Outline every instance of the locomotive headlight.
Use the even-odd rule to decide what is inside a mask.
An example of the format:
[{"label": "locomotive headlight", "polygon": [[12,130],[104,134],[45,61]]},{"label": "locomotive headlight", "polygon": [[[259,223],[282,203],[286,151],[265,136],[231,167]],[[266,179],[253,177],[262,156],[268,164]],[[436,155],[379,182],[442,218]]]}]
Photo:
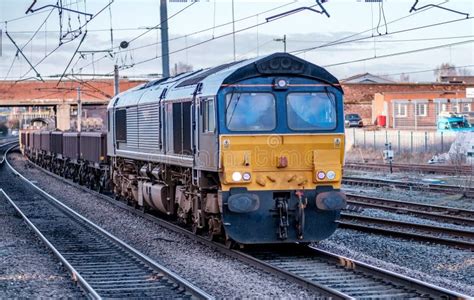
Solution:
[{"label": "locomotive headlight", "polygon": [[336,173],[334,171],[330,170],[331,171],[328,171],[326,175],[329,180],[333,180],[336,176]]},{"label": "locomotive headlight", "polygon": [[283,88],[287,86],[287,84],[286,80],[282,79],[279,79],[277,83],[278,87]]},{"label": "locomotive headlight", "polygon": [[239,172],[233,172],[232,175],[232,180],[235,182],[241,181],[242,179],[242,174]]},{"label": "locomotive headlight", "polygon": [[251,174],[247,172],[243,174],[242,177],[244,181],[250,181],[251,178]]},{"label": "locomotive headlight", "polygon": [[287,89],[288,87],[288,80],[285,78],[276,78],[274,82],[274,88],[277,89]]},{"label": "locomotive headlight", "polygon": [[324,171],[318,171],[317,175],[317,179],[320,180],[321,180],[325,179],[326,175]]}]

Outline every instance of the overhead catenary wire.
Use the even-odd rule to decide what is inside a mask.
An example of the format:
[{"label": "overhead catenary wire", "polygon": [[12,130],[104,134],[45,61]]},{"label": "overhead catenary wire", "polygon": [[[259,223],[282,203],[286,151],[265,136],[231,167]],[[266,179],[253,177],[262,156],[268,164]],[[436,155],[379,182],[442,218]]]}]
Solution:
[{"label": "overhead catenary wire", "polygon": [[[474,37],[474,35],[464,35],[460,36],[455,36],[433,37],[420,38],[408,39],[401,39],[381,40],[377,42],[379,43],[391,43],[412,42],[422,42],[426,41],[447,40],[452,39],[469,38]],[[299,43],[327,43],[332,41],[326,40],[303,40],[287,39],[288,42]],[[372,43],[372,41],[368,41],[363,40],[359,41],[355,41],[352,43]]]},{"label": "overhead catenary wire", "polygon": [[[11,19],[5,20],[0,21],[0,23],[4,23],[8,22],[9,23],[32,17],[36,15],[43,14],[48,12],[48,10],[41,10],[43,11],[38,11],[33,13],[29,13],[29,14],[19,17]],[[77,2],[70,3],[69,5],[64,5],[64,7],[65,7],[79,3],[81,1],[77,1]],[[51,9],[54,10],[55,8]]]},{"label": "overhead catenary wire", "polygon": [[[23,50],[34,38],[38,33],[41,28],[45,25],[48,19],[51,15],[53,11],[53,10],[54,9],[50,10],[48,15],[47,15],[45,19],[38,28],[29,39],[20,49]],[[17,57],[17,55],[15,55],[12,60],[12,62],[5,77],[6,78],[8,77],[13,67],[15,61]],[[5,24],[5,28],[7,27]],[[6,31],[7,33],[7,30]],[[18,52],[17,53],[18,55]]]},{"label": "overhead catenary wire", "polygon": [[[158,28],[162,25],[163,22],[160,22],[160,23],[148,29],[144,32],[133,38],[128,41],[129,44],[135,41],[141,37],[145,35],[151,31]],[[172,15],[165,20],[168,21],[174,17],[178,15],[182,12],[196,3],[198,3],[194,1],[192,1],[191,4],[188,5],[182,9]]]},{"label": "overhead catenary wire", "polygon": [[[376,28],[373,24],[372,24],[371,28],[352,34],[346,36],[335,40],[324,45],[317,46],[299,50],[291,52],[289,53],[294,53],[295,55],[299,55],[319,48],[324,47],[344,41],[351,38],[368,32],[372,32],[372,34],[369,38],[376,37],[373,33]],[[420,13],[422,13],[432,8],[430,7],[414,12],[404,16],[388,22],[385,24],[389,25],[414,16]],[[439,3],[438,5],[442,5],[448,2],[448,0],[444,0],[444,1]],[[381,35],[384,36],[386,35]]]},{"label": "overhead catenary wire", "polygon": [[[202,41],[180,49],[175,50],[168,54],[177,53],[203,44],[214,40],[220,38],[233,34],[233,32],[224,34]],[[328,44],[310,48],[312,49],[319,48],[325,46],[330,46],[335,45],[337,41],[338,44],[350,42],[355,41],[353,40],[343,42],[345,39],[362,34],[362,33],[373,30],[373,28],[342,38]],[[160,55],[155,57],[149,58],[138,62],[133,65],[129,65],[121,69],[128,69],[137,65],[145,63],[152,61],[161,57]],[[421,13],[430,9],[431,8],[426,8],[426,9],[418,11],[414,13],[394,20],[386,24],[397,22],[404,19],[412,16],[418,13]],[[275,20],[269,20],[268,22],[260,23],[237,30],[236,32],[240,32],[257,27]],[[452,21],[448,21],[444,23],[437,23],[419,27],[416,30],[429,27],[434,26],[439,26],[439,25],[460,21],[458,20],[454,20]],[[412,28],[404,30],[407,31],[415,30],[415,29]],[[354,39],[356,40],[365,39],[369,37],[363,37],[365,38]],[[441,3],[442,5],[448,1],[445,1]],[[400,33],[403,31],[398,31],[395,33]],[[293,53],[299,50],[289,52]],[[394,34],[393,32],[388,34]],[[232,22],[227,23],[231,24]],[[310,6],[312,7],[316,5]]]},{"label": "overhead catenary wire", "polygon": [[28,59],[24,53],[19,47],[16,43],[11,37],[7,31],[5,34],[7,34],[6,35],[17,49],[18,53],[20,53],[25,60],[29,65],[32,71],[33,70],[34,70],[36,74],[36,77],[40,78],[41,81],[44,81],[41,76],[40,74]]},{"label": "overhead catenary wire", "polygon": [[[350,40],[342,39],[336,40],[338,41],[331,42],[321,45],[308,48],[296,50],[289,52],[295,55],[299,55],[306,52],[327,47],[360,41],[376,37],[368,36],[364,37],[358,38]],[[473,16],[468,18],[464,18],[435,23],[430,24],[421,26],[408,28],[396,31],[390,32],[384,35],[378,37],[384,37],[397,34],[433,27],[464,21],[473,20]]]},{"label": "overhead catenary wire", "polygon": [[[181,39],[186,39],[191,36],[198,35],[198,34],[213,30],[232,24],[232,21],[217,25],[203,29],[198,30],[185,35],[172,38],[168,39],[168,42],[175,41]],[[258,15],[264,14],[273,11],[290,5],[295,3],[295,0],[264,11],[235,20],[235,23],[238,23],[254,17]],[[160,40],[159,42],[147,44],[146,45],[138,46],[134,48],[122,49],[118,51],[123,52],[137,50],[163,43]],[[106,55],[99,58],[97,58],[95,62],[102,60],[109,56]],[[92,62],[80,67],[85,68],[93,64]],[[117,52],[113,52],[116,54]],[[115,47],[118,48],[120,47]]]},{"label": "overhead catenary wire", "polygon": [[63,73],[58,81],[58,82],[56,86],[58,86],[62,80],[64,76],[64,75],[67,71],[75,56],[79,50],[87,35],[87,30],[86,30],[83,35],[76,49],[68,63]]},{"label": "overhead catenary wire", "polygon": [[[88,20],[82,25],[81,24],[81,28],[87,27],[87,24],[93,20],[112,4],[116,0],[110,0],[108,4],[106,5],[96,13]],[[51,51],[44,57],[38,62],[34,65],[34,68],[30,68],[20,79],[26,76],[30,71],[38,66],[48,57],[53,54],[56,50],[60,48],[63,44],[60,44]],[[76,51],[80,49],[78,47]],[[81,43],[79,44],[82,44],[82,40]]]},{"label": "overhead catenary wire", "polygon": [[[209,42],[241,32],[266,24],[268,24],[275,21],[280,19],[274,19],[266,21],[265,21],[255,25],[251,25],[234,31],[222,34],[218,36],[212,37],[203,41],[187,46],[189,47],[182,48],[169,52],[169,54],[172,54],[184,51]],[[137,62],[132,65],[127,66],[120,69],[128,69],[137,65],[152,61],[156,59],[160,58],[164,55],[159,55],[161,56],[157,56]],[[314,5],[310,7],[317,6],[315,5]]]},{"label": "overhead catenary wire", "polygon": [[[441,68],[436,68],[432,69],[428,69],[415,71],[410,71],[394,73],[385,74],[383,75],[390,76],[404,75],[411,74],[424,73],[438,71],[443,69]],[[452,67],[452,69],[456,69],[473,68],[474,66],[474,64],[469,64],[471,65],[466,65],[456,66]]]},{"label": "overhead catenary wire", "polygon": [[[391,35],[410,31],[423,29],[431,27],[443,25],[456,22],[469,20],[473,18],[472,17],[468,18],[465,18],[435,23],[427,25],[405,29],[388,33],[389,34],[383,36]],[[181,48],[173,51],[168,54],[172,54],[180,52],[206,43],[224,37],[228,36],[233,34],[233,32],[229,32],[224,34],[223,34],[216,37],[207,39],[203,41],[193,44],[185,48]],[[356,39],[346,41],[342,41],[335,43],[329,43],[316,47],[312,47],[312,49],[320,48],[349,43],[356,41],[372,38],[371,36],[367,36],[369,37],[364,37]],[[121,69],[127,69],[135,66],[141,64],[160,58],[162,56],[157,56],[140,61],[131,66],[127,66]],[[240,32],[248,30],[260,25],[267,24],[274,20],[269,20],[271,21],[249,26],[238,30],[235,32]],[[289,51],[292,53],[299,52],[301,50]]]},{"label": "overhead catenary wire", "polygon": [[325,65],[323,67],[328,68],[326,67],[331,67],[348,64],[366,61],[370,60],[379,59],[396,56],[415,53],[420,52],[428,51],[442,48],[461,45],[474,42],[474,39],[470,40],[464,41],[459,42],[446,44],[435,46],[423,48],[415,49],[393,53],[382,55],[353,60],[342,62]]},{"label": "overhead catenary wire", "polygon": [[[345,42],[350,43],[362,42],[365,38],[365,37],[361,39],[350,40]],[[341,43],[337,44],[332,44],[328,46],[333,46],[343,44]],[[188,49],[192,48],[193,45],[189,45],[192,47],[186,47],[182,49]],[[381,42],[393,42],[389,40],[385,41],[378,41]],[[94,62],[96,62],[98,61],[93,59],[92,66]],[[187,37],[190,35],[188,34],[185,36]],[[104,55],[104,58],[108,56],[106,55]],[[439,39],[444,39],[442,38],[436,38]],[[452,22],[456,22],[456,20],[455,20]],[[155,59],[160,57],[157,57],[153,59]],[[455,37],[458,38],[462,38],[460,37]],[[180,37],[178,38],[183,38],[181,37]],[[421,39],[420,39],[418,40],[423,40]],[[395,42],[395,41],[396,40],[392,41]],[[139,64],[139,63],[140,62],[136,63]],[[433,26],[435,26],[434,24]],[[383,36],[385,36],[384,34]],[[175,53],[174,51],[173,53]]]}]

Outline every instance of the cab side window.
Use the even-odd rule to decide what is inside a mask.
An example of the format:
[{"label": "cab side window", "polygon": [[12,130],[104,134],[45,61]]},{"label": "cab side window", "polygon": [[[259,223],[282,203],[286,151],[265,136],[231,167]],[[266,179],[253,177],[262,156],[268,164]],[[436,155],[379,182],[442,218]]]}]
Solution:
[{"label": "cab side window", "polygon": [[214,133],[215,131],[215,112],[214,99],[212,98],[208,98],[202,102],[202,112],[203,128],[203,132],[207,132]]}]

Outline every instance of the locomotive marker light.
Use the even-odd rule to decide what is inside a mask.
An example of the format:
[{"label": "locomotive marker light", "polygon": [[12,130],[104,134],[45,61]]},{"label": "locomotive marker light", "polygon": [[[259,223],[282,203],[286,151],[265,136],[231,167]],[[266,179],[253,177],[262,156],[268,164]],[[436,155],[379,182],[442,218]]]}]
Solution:
[{"label": "locomotive marker light", "polygon": [[233,172],[232,176],[232,180],[235,182],[241,181],[242,179],[242,174],[239,172]]},{"label": "locomotive marker light", "polygon": [[336,176],[336,173],[334,171],[330,170],[331,171],[328,171],[326,175],[329,180],[334,180]]},{"label": "locomotive marker light", "polygon": [[317,174],[317,176],[318,180],[322,180],[325,179],[326,175],[324,171],[319,171]]},{"label": "locomotive marker light", "polygon": [[251,174],[247,172],[243,174],[242,177],[244,181],[250,181],[251,178]]}]

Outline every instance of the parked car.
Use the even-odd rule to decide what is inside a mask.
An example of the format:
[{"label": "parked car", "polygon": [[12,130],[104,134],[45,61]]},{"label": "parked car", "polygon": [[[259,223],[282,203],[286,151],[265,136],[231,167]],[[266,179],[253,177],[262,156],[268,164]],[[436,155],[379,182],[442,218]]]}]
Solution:
[{"label": "parked car", "polygon": [[348,114],[346,115],[345,116],[345,127],[363,127],[363,122],[361,118],[358,114]]},{"label": "parked car", "polygon": [[456,132],[461,131],[474,131],[474,127],[471,125],[466,116],[448,112],[444,112],[439,114],[437,124],[437,129],[439,132],[448,131],[452,131]]},{"label": "parked car", "polygon": [[468,122],[472,125],[474,124],[474,111],[469,111],[471,112],[465,112],[464,111],[463,116],[464,114]]}]

